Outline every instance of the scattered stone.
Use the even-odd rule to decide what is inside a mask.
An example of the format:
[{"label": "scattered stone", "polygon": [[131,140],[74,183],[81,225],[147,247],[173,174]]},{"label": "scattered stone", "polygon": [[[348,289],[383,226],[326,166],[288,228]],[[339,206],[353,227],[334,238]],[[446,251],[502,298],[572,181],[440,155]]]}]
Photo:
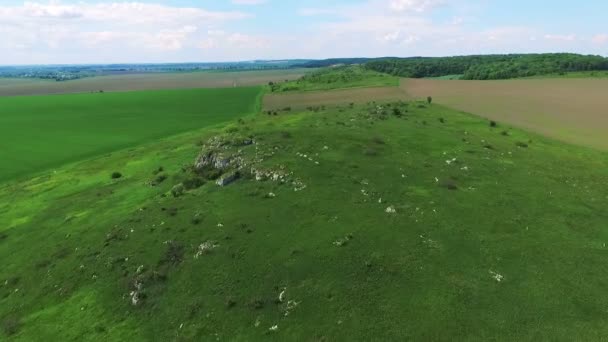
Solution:
[{"label": "scattered stone", "polygon": [[145,265],[141,265],[137,268],[136,273],[137,275],[138,273],[138,275],[143,273],[145,267],[143,266]]},{"label": "scattered stone", "polygon": [[211,253],[212,250],[220,246],[216,243],[212,241],[207,241],[201,244],[200,244],[196,253],[194,256],[195,259],[198,259],[201,255],[205,255]]},{"label": "scattered stone", "polygon": [[498,273],[491,270],[488,272],[491,274],[492,278],[498,282],[499,282],[503,281],[504,277],[504,276]]},{"label": "scattered stone", "polygon": [[385,210],[386,213],[391,214],[395,214],[396,212],[396,208],[395,210],[394,206],[390,206],[385,209]]},{"label": "scattered stone", "polygon": [[222,186],[226,186],[232,183],[237,180],[240,176],[240,174],[238,171],[234,171],[220,177],[216,182],[217,185]]},{"label": "scattered stone", "polygon": [[278,325],[274,325],[270,327],[269,330],[269,331],[274,332],[278,331]]}]

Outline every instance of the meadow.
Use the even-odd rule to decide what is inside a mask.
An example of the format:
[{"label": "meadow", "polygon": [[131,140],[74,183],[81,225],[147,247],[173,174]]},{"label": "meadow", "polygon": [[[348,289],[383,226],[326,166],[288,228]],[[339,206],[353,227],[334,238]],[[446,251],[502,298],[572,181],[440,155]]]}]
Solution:
[{"label": "meadow", "polygon": [[420,79],[410,79],[402,81],[402,85],[406,92],[414,98],[425,98],[431,95],[435,101],[444,105],[484,117],[501,121],[571,143],[584,145],[604,150],[608,150],[608,140],[605,135],[608,130],[608,116],[606,112],[608,101],[606,94],[608,87],[608,78],[560,78],[525,79],[494,81],[451,81]]},{"label": "meadow", "polygon": [[69,93],[97,92],[101,90],[108,92],[144,90],[184,89],[195,88],[221,88],[265,85],[269,83],[297,79],[309,72],[313,73],[314,69],[282,69],[280,70],[246,71],[210,71],[177,73],[165,72],[115,75],[92,77],[69,81],[58,82],[49,80],[4,78],[0,78],[0,96],[18,96],[52,94]]},{"label": "meadow", "polygon": [[0,182],[17,177],[23,177],[33,173],[74,161],[183,132],[231,120],[237,117],[254,114],[258,111],[261,93],[261,87],[243,87],[237,88],[146,91],[118,93],[98,93],[0,98]]},{"label": "meadow", "polygon": [[[606,153],[571,145],[437,105],[412,101],[331,107],[321,110],[250,116],[221,127],[207,127],[61,167],[26,180],[14,181],[0,185],[0,335],[13,341],[48,340],[109,341],[192,340],[599,340],[608,333],[605,309],[608,304],[605,277],[608,233],[605,229],[608,186]],[[217,171],[199,174],[193,167],[195,158],[203,152],[231,156],[243,166],[240,179],[223,188],[216,184]],[[269,179],[252,175],[254,169],[269,172]],[[112,179],[113,172],[121,172],[122,178]]]},{"label": "meadow", "polygon": [[303,92],[353,88],[390,87],[395,87],[399,85],[399,78],[391,75],[385,74],[370,70],[358,65],[352,66],[343,66],[326,68],[308,72],[300,78],[290,81],[274,83],[270,85],[270,91],[275,93],[288,92]]},{"label": "meadow", "polygon": [[264,110],[280,110],[289,107],[293,109],[305,109],[309,107],[322,106],[330,106],[354,103],[361,104],[373,101],[381,101],[404,100],[409,98],[402,88],[394,86],[389,87],[373,87],[367,88],[337,89],[321,91],[294,92],[280,93],[268,93],[264,96],[263,103]]}]

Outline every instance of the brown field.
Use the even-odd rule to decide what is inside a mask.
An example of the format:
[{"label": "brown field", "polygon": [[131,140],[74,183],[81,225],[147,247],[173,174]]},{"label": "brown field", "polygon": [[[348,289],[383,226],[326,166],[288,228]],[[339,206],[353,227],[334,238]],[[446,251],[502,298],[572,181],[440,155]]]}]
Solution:
[{"label": "brown field", "polygon": [[528,129],[560,140],[601,149],[608,150],[608,79],[580,78],[582,79],[537,79],[494,81],[456,81],[417,79],[402,80],[402,86],[411,97],[422,98],[432,96],[435,102],[497,121]]},{"label": "brown field", "polygon": [[281,109],[287,107],[291,107],[295,109],[302,109],[310,106],[329,105],[335,105],[353,103],[364,103],[372,101],[382,101],[405,100],[409,98],[401,87],[374,87],[372,88],[361,88],[345,89],[325,91],[317,91],[283,94],[269,94],[264,97],[263,106],[264,110],[270,110]]},{"label": "brown field", "polygon": [[291,69],[285,70],[246,71],[230,72],[201,72],[179,73],[153,73],[116,75],[93,77],[70,81],[60,82],[46,80],[24,79],[0,79],[0,96],[40,95],[49,94],[107,91],[122,91],[190,88],[211,88],[241,86],[252,86],[266,84],[271,81],[275,82],[279,81],[296,79],[313,69]]}]

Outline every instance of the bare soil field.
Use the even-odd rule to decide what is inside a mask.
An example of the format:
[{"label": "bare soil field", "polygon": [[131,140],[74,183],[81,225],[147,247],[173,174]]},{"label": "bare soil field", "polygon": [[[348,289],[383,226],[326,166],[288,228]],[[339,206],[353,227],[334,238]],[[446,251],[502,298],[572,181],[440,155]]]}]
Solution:
[{"label": "bare soil field", "polygon": [[493,81],[454,81],[423,79],[414,79],[402,80],[402,87],[412,97],[425,98],[432,95],[435,102],[504,123],[532,130],[550,137],[569,142],[588,146],[608,151],[608,79],[586,79],[536,79]]},{"label": "bare soil field", "polygon": [[70,81],[60,82],[45,80],[23,79],[0,79],[0,96],[42,95],[49,94],[95,92],[102,90],[106,92],[123,91],[198,88],[222,88],[238,86],[252,86],[266,84],[271,81],[275,82],[296,79],[314,69],[290,69],[288,70],[274,70],[252,71],[220,72],[158,73],[152,73],[116,75],[93,77]]},{"label": "bare soil field", "polygon": [[296,109],[302,109],[311,106],[348,104],[349,103],[366,103],[372,101],[384,101],[405,100],[409,98],[403,89],[399,87],[373,87],[371,88],[360,88],[344,89],[324,91],[316,91],[280,94],[268,94],[264,97],[263,106],[264,110],[274,110],[289,107]]}]

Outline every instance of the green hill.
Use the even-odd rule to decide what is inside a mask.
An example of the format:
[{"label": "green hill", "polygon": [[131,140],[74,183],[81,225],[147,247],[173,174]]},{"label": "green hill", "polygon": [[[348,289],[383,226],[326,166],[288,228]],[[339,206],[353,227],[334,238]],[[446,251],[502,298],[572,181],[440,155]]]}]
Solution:
[{"label": "green hill", "polygon": [[269,83],[270,92],[315,91],[350,88],[369,87],[398,86],[400,80],[396,77],[370,70],[358,65],[349,66],[327,67],[305,75],[297,80],[278,83]]},{"label": "green hill", "polygon": [[[63,167],[29,180],[6,182],[0,189],[0,336],[14,340],[142,341],[153,340],[533,340],[598,340],[607,334],[605,285],[608,193],[606,154],[560,143],[435,105],[413,102],[354,106],[285,115],[248,117],[223,129],[205,128]],[[238,170],[240,178],[223,188],[215,182]]]}]

